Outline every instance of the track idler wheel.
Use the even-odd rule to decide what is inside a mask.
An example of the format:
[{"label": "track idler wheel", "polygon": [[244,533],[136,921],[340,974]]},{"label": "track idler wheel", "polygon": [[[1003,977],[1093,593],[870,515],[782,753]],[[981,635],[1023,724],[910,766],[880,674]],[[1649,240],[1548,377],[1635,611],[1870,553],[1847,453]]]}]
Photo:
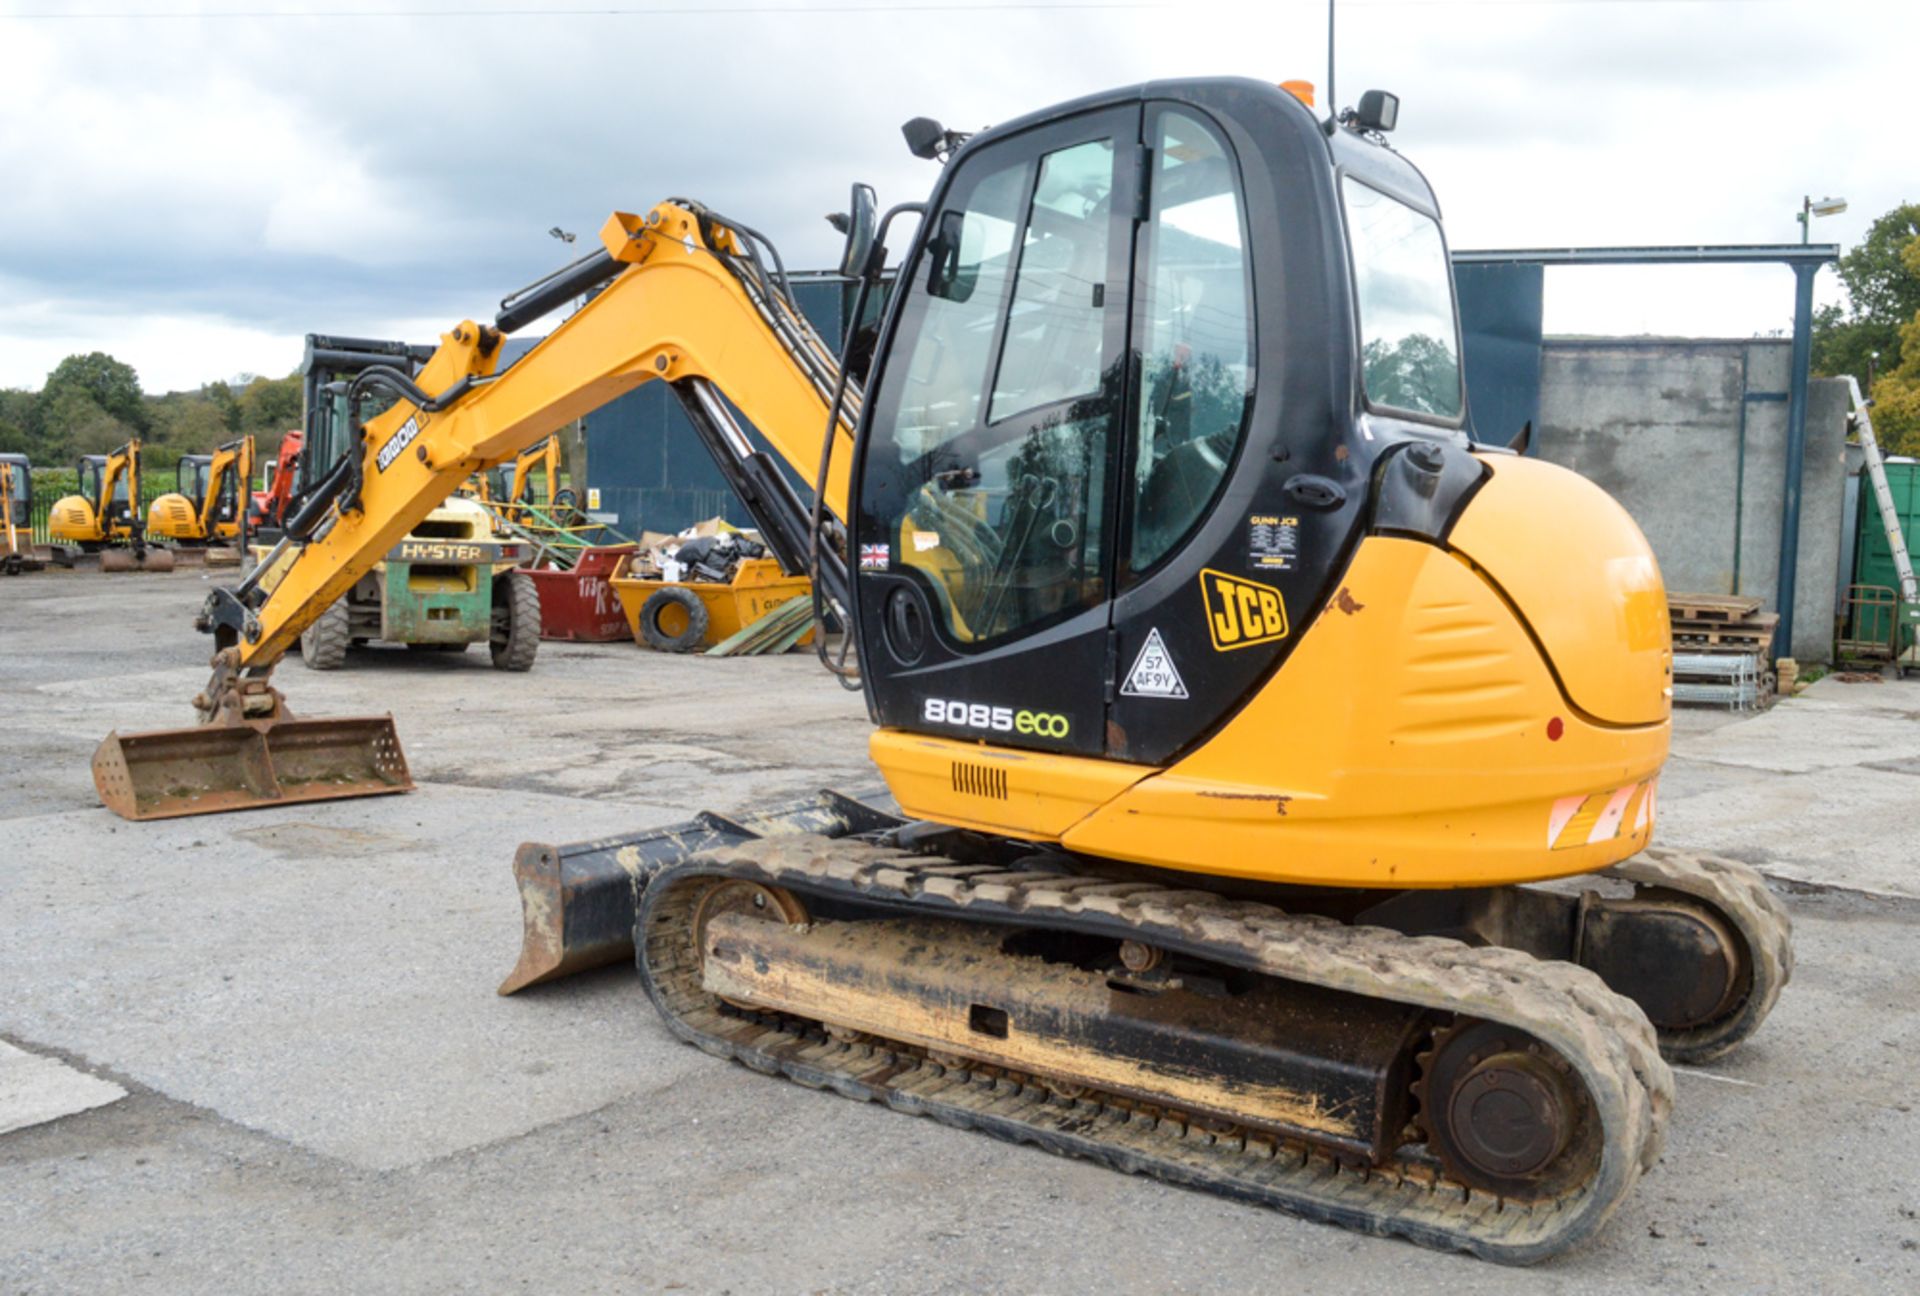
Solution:
[{"label": "track idler wheel", "polygon": [[1419,1120],[1430,1147],[1451,1177],[1471,1188],[1522,1201],[1548,1200],[1585,1182],[1599,1166],[1602,1136],[1591,1106],[1570,1067],[1553,1051],[1523,1032],[1492,1022],[1463,1019],[1436,1034],[1431,1051],[1420,1056],[1422,1074],[1414,1086],[1420,1106]]},{"label": "track idler wheel", "polygon": [[[717,882],[706,890],[696,905],[691,927],[696,959],[703,960],[709,955],[708,925],[719,914],[741,914],[763,921],[784,923],[791,926],[803,926],[810,920],[807,912],[797,897],[787,890],[741,879],[729,879]],[[744,1010],[754,1011],[755,1005],[720,996],[723,1002]]]}]

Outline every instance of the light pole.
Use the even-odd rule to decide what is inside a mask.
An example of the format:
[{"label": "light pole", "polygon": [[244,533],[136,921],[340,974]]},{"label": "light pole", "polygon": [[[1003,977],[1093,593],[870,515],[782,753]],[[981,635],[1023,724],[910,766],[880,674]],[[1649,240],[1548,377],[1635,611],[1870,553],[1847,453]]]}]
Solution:
[{"label": "light pole", "polygon": [[[566,447],[565,460],[575,477],[570,479],[584,479],[585,442],[584,437],[584,418],[575,420],[571,426],[571,444]],[[548,229],[549,236],[569,246],[576,242],[576,233],[555,226]],[[559,482],[549,482],[549,491],[556,494],[559,489]],[[584,298],[576,298],[574,305],[575,312],[584,304]]]},{"label": "light pole", "polygon": [[1829,216],[1839,214],[1847,210],[1846,199],[1827,197],[1817,201],[1808,196],[1803,196],[1802,211],[1795,217],[1801,225],[1802,244],[1807,245],[1810,240],[1810,220],[1812,216]]},{"label": "light pole", "polygon": [[1866,397],[1871,399],[1877,363],[1881,353],[1876,350],[1869,353],[1867,371]]}]

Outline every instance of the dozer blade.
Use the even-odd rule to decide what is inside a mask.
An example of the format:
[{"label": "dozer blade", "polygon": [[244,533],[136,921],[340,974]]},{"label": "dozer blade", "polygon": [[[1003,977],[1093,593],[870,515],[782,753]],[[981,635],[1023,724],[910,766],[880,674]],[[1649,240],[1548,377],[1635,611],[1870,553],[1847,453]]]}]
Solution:
[{"label": "dozer blade", "polygon": [[131,734],[110,733],[98,747],[91,766],[102,803],[129,820],[147,820],[410,791],[413,785],[390,715],[323,719],[282,718],[262,723],[211,724]]},{"label": "dozer blade", "polygon": [[176,563],[174,551],[154,545],[141,551],[124,548],[110,548],[99,552],[98,569],[105,573],[149,572],[160,573],[175,571]]},{"label": "dozer blade", "polygon": [[830,790],[753,815],[732,818],[705,812],[693,820],[635,834],[562,845],[527,843],[518,848],[513,867],[522,902],[524,925],[522,950],[517,964],[498,989],[500,996],[610,963],[632,960],[635,915],[649,880],[660,870],[700,852],[736,845],[754,839],[799,833],[838,837],[901,825],[892,797],[881,787],[851,797]]}]

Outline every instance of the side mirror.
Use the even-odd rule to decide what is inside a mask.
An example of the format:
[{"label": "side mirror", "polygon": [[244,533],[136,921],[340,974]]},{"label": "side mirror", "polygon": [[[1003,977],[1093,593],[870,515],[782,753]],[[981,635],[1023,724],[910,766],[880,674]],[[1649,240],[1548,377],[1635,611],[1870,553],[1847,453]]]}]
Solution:
[{"label": "side mirror", "polygon": [[1369,90],[1363,93],[1354,117],[1354,123],[1358,129],[1365,131],[1390,132],[1395,128],[1399,103],[1397,95],[1381,90]]},{"label": "side mirror", "polygon": [[868,184],[856,182],[852,187],[845,231],[846,241],[840,266],[840,274],[847,277],[865,277],[874,249],[877,226],[877,200],[875,190]]}]

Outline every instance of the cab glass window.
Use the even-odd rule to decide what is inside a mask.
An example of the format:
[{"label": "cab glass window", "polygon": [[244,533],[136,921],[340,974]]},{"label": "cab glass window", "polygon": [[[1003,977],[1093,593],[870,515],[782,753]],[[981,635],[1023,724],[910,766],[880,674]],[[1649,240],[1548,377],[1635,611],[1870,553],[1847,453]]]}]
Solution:
[{"label": "cab glass window", "polygon": [[1348,176],[1343,181],[1362,345],[1362,366],[1367,397],[1372,404],[1450,421],[1462,414],[1462,384],[1449,261],[1437,221]]},{"label": "cab glass window", "polygon": [[1151,217],[1142,235],[1144,301],[1138,315],[1141,387],[1133,449],[1135,505],[1129,559],[1134,570],[1150,568],[1196,525],[1220,487],[1242,437],[1254,384],[1252,313],[1243,203],[1233,160],[1213,130],[1188,114],[1163,110],[1152,133]]},{"label": "cab glass window", "polygon": [[1099,389],[1103,367],[1103,325],[1113,160],[1113,142],[1101,139],[1043,156],[1021,244],[1011,307],[1001,345],[999,368],[989,412],[990,422]]},{"label": "cab glass window", "polygon": [[919,573],[949,640],[965,647],[1000,641],[1103,599],[1103,554],[1112,424],[1109,287],[1115,152],[1112,138],[1098,138],[1036,153],[1007,151],[1004,163],[977,156],[933,219],[928,244],[908,277],[890,361],[875,394],[873,437],[864,465],[862,541],[864,561]]}]

